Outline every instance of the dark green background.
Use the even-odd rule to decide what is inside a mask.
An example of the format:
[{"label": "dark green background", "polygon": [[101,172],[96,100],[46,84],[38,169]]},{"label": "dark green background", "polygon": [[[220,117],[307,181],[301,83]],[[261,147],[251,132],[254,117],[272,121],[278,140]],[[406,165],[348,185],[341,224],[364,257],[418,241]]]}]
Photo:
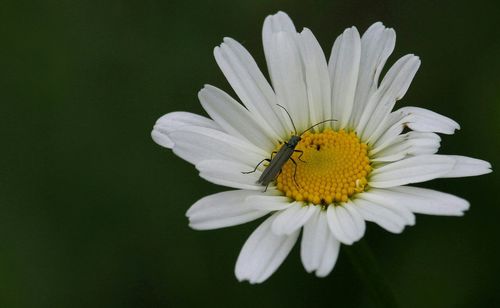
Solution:
[{"label": "dark green background", "polygon": [[[463,126],[454,136],[444,136],[441,152],[479,157],[498,165],[500,117],[500,61],[499,8],[494,1],[351,1],[130,1],[106,1],[1,1],[0,23],[0,307],[256,307],[372,306],[371,298],[343,249],[332,275],[322,280],[306,273],[301,264],[297,247],[277,272],[265,284],[253,286],[237,282],[232,271],[241,246],[259,222],[215,231],[200,232],[189,229],[184,211],[200,197],[226,189],[202,181],[193,167],[151,141],[149,133],[158,116],[177,109],[203,114],[196,93],[206,82],[231,92],[211,53],[226,35],[243,42],[262,66],[261,28],[264,17],[281,9],[290,14],[299,29],[306,26],[313,31],[329,56],[332,40],[346,28],[355,24],[361,32],[378,19],[397,30],[396,50],[389,63],[408,52],[421,56],[422,65],[402,105],[422,106],[452,117]],[[471,210],[462,218],[418,215],[416,225],[395,236],[371,224],[365,237],[401,307],[492,307],[500,301],[500,264],[498,172],[483,177],[436,180],[424,185],[461,196],[471,201]]]}]

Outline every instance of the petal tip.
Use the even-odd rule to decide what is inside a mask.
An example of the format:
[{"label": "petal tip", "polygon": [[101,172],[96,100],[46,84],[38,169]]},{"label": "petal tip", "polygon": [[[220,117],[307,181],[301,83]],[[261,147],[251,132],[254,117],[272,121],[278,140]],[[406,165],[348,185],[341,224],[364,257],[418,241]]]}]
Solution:
[{"label": "petal tip", "polygon": [[171,149],[173,148],[175,144],[174,143],[166,134],[162,133],[155,129],[154,128],[151,132],[151,137],[154,142],[159,145],[166,148]]}]

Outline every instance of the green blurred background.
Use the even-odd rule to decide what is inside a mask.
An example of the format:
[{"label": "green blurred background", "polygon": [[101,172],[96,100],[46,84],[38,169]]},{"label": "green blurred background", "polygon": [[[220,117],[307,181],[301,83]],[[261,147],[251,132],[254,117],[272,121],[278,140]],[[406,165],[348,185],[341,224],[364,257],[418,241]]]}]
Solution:
[{"label": "green blurred background", "polygon": [[[316,1],[109,1],[3,1],[0,13],[0,135],[0,307],[310,307],[321,306],[344,307],[374,306],[366,287],[359,278],[344,248],[332,274],[323,280],[306,273],[300,262],[298,245],[278,271],[265,284],[253,286],[237,282],[232,271],[241,246],[259,221],[228,229],[200,232],[189,229],[184,211],[202,196],[226,189],[201,180],[192,166],[152,142],[149,135],[156,118],[175,109],[204,114],[196,95],[205,82],[232,92],[212,57],[212,50],[226,35],[241,41],[264,67],[260,34],[264,17],[279,10],[287,11],[299,28],[310,27],[328,54],[335,37],[352,24],[362,31],[378,19],[397,30],[397,48],[388,63],[407,53],[419,54],[423,63],[405,99],[399,104],[425,107],[452,117],[463,126],[457,134],[443,137],[442,152],[479,157],[498,165],[500,118],[500,37],[499,6],[493,1]],[[438,180],[423,185],[462,196],[473,204],[463,219],[418,215],[416,226],[407,228],[402,235],[392,235],[370,223],[365,239],[378,260],[379,266],[401,307],[492,307],[500,303],[500,264],[498,172],[481,177]]]}]

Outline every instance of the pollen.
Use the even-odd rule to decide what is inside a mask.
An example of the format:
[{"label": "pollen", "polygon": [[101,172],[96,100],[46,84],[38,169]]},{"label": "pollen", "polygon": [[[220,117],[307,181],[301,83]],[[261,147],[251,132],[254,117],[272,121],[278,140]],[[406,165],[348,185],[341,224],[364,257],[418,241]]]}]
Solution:
[{"label": "pollen", "polygon": [[277,188],[288,197],[298,201],[303,201],[318,205],[326,205],[344,202],[357,193],[364,191],[367,184],[367,177],[372,169],[370,165],[367,145],[361,142],[354,132],[347,132],[343,130],[337,131],[327,129],[319,133],[306,132],[297,146],[291,159],[282,167],[282,171],[276,181]]}]

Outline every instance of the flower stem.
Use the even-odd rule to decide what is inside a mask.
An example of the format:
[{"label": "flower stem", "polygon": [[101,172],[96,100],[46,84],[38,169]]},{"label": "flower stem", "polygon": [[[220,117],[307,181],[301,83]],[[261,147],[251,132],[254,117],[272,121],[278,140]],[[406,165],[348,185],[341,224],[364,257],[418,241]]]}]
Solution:
[{"label": "flower stem", "polygon": [[393,293],[386,280],[382,274],[377,261],[370,248],[364,239],[361,239],[355,246],[345,246],[345,249],[353,266],[358,273],[370,296],[373,302],[372,304],[377,307],[399,307]]}]

